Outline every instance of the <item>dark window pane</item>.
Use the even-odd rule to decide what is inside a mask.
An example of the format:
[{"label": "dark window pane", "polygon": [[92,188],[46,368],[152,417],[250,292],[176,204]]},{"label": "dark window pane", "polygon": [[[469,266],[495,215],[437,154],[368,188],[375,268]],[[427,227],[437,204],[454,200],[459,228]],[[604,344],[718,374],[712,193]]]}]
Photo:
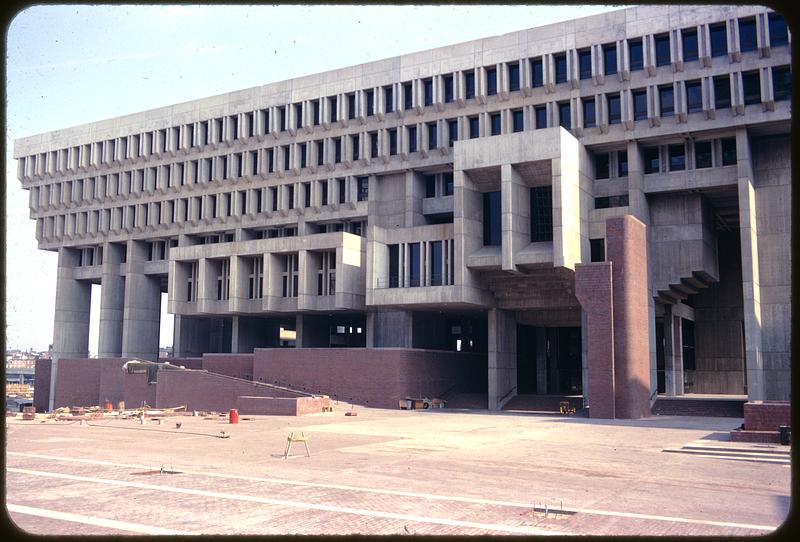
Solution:
[{"label": "dark window pane", "polygon": [[571,128],[570,109],[570,103],[568,102],[558,103],[559,113],[559,121],[561,126],[568,130]]},{"label": "dark window pane", "polygon": [[496,113],[491,115],[491,135],[499,135],[501,132],[501,117],[500,113]]},{"label": "dark window pane", "polygon": [[368,181],[368,177],[357,177],[357,201],[364,201],[368,200],[369,188]]},{"label": "dark window pane", "polygon": [[444,79],[444,94],[445,102],[448,103],[453,102],[454,98],[454,83],[453,76],[446,76]]},{"label": "dark window pane", "polygon": [[531,59],[532,77],[532,84],[533,88],[540,87],[543,85],[543,64],[541,58]]},{"label": "dark window pane", "polygon": [[547,119],[546,106],[538,106],[534,108],[535,114],[535,120],[536,124],[535,129],[540,129],[547,128]]},{"label": "dark window pane", "polygon": [[409,285],[413,287],[420,286],[420,243],[409,243],[409,275],[410,283]]},{"label": "dark window pane", "polygon": [[695,167],[698,169],[712,167],[712,147],[710,141],[705,141],[699,142],[699,141],[694,144],[695,156]]},{"label": "dark window pane", "polygon": [[643,156],[645,171],[645,173],[658,173],[660,170],[660,164],[659,147],[652,147],[643,149]]},{"label": "dark window pane", "polygon": [[385,109],[386,113],[390,113],[394,111],[394,107],[393,98],[394,100],[393,91],[393,87],[384,87],[384,93]]},{"label": "dark window pane", "polygon": [[435,286],[442,285],[443,281],[442,268],[442,241],[434,241],[430,243],[431,248],[430,263],[430,285]]},{"label": "dark window pane", "polygon": [[465,74],[465,95],[466,99],[470,99],[475,97],[475,79],[474,72],[469,72]]},{"label": "dark window pane", "polygon": [[599,153],[594,155],[595,167],[595,179],[606,179],[610,177],[610,153]]},{"label": "dark window pane", "polygon": [[702,96],[701,81],[692,81],[690,82],[686,82],[687,110],[690,113],[702,111]]},{"label": "dark window pane", "polygon": [[413,105],[413,87],[412,83],[403,83],[404,107],[405,110],[410,110]]},{"label": "dark window pane", "polygon": [[669,163],[670,171],[678,171],[685,170],[686,166],[686,156],[685,147],[682,143],[677,145],[668,145]]},{"label": "dark window pane", "polygon": [[789,66],[772,67],[772,73],[774,97],[775,101],[789,100],[791,97],[791,74]]},{"label": "dark window pane", "polygon": [[453,195],[454,187],[454,176],[452,172],[443,173],[443,179],[445,192],[444,195],[449,196]]},{"label": "dark window pane", "polygon": [[374,115],[374,91],[371,90],[366,92],[366,99],[367,111],[365,115],[370,116]]},{"label": "dark window pane", "polygon": [[508,65],[509,73],[509,91],[518,91],[520,88],[520,72],[518,63]]},{"label": "dark window pane", "polygon": [[520,132],[524,130],[523,111],[521,110],[516,110],[512,112],[513,132]]},{"label": "dark window pane", "polygon": [[428,132],[429,149],[434,149],[438,147],[437,134],[437,127],[435,123],[427,124]]},{"label": "dark window pane", "polygon": [[567,78],[567,64],[566,55],[562,53],[563,54],[555,55],[555,81],[557,84],[566,82]]},{"label": "dark window pane", "polygon": [[776,13],[770,13],[768,19],[770,42],[770,46],[774,47],[788,44],[788,29],[784,18],[780,15]]},{"label": "dark window pane", "polygon": [[424,106],[428,106],[432,105],[433,101],[433,83],[431,79],[424,80]]},{"label": "dark window pane", "polygon": [[654,38],[655,43],[656,61],[656,66],[662,66],[670,64],[670,42],[669,35],[661,35]]},{"label": "dark window pane", "polygon": [[436,175],[425,175],[426,191],[426,198],[436,197]]},{"label": "dark window pane", "polygon": [[609,124],[619,124],[621,121],[621,111],[620,94],[610,94],[606,96],[607,101],[609,120]]},{"label": "dark window pane", "polygon": [[628,158],[627,151],[618,151],[618,177],[624,177],[628,176]]},{"label": "dark window pane", "polygon": [[605,261],[605,250],[604,241],[603,237],[598,239],[590,239],[591,262],[601,262]]},{"label": "dark window pane", "polygon": [[643,69],[643,48],[641,39],[628,41],[630,70],[634,71]]},{"label": "dark window pane", "polygon": [[592,75],[591,50],[578,51],[579,68],[580,74],[580,79],[589,79]]},{"label": "dark window pane", "polygon": [[713,78],[715,99],[715,109],[723,109],[731,106],[730,83],[729,75],[722,75]]},{"label": "dark window pane", "polygon": [[698,60],[698,46],[697,31],[694,29],[686,29],[681,32],[683,52],[683,60],[688,62],[689,61]]},{"label": "dark window pane", "polygon": [[760,75],[759,71],[753,71],[742,74],[744,101],[745,106],[746,105],[756,104],[761,102],[760,85]]},{"label": "dark window pane", "polygon": [[671,85],[666,87],[658,87],[661,111],[661,117],[673,116],[674,112],[674,95],[673,88]]},{"label": "dark window pane", "polygon": [[449,144],[452,148],[453,142],[458,140],[458,125],[457,120],[448,121]]},{"label": "dark window pane", "polygon": [[552,198],[552,186],[543,186],[541,187],[535,187],[530,189],[530,197],[531,207],[530,211],[531,219],[531,242],[549,242],[553,240]]},{"label": "dark window pane", "polygon": [[335,122],[338,120],[337,111],[338,101],[336,96],[330,98],[330,118],[331,122]]},{"label": "dark window pane", "polygon": [[483,194],[483,242],[484,246],[501,246],[501,191],[487,192]]},{"label": "dark window pane", "polygon": [[588,128],[596,126],[596,120],[595,99],[585,99],[581,101],[583,106],[584,127]]},{"label": "dark window pane", "polygon": [[634,120],[642,120],[647,118],[647,90],[637,90],[632,93],[634,109]]},{"label": "dark window pane", "polygon": [[722,165],[725,166],[730,165],[734,165],[737,163],[736,142],[736,138],[724,138],[721,140],[722,154]]},{"label": "dark window pane", "polygon": [[753,51],[757,48],[756,35],[756,24],[755,19],[749,19],[739,20],[739,29],[740,51],[743,52]]},{"label": "dark window pane", "polygon": [[399,261],[399,245],[393,244],[388,246],[389,252],[389,282],[388,286],[391,288],[395,288],[399,286],[399,278],[400,274]]},{"label": "dark window pane", "polygon": [[616,46],[612,44],[602,46],[603,53],[604,67],[604,71],[605,75],[612,75],[617,73],[617,63]]},{"label": "dark window pane", "polygon": [[378,133],[370,133],[370,151],[372,159],[378,155]]},{"label": "dark window pane", "polygon": [[495,95],[497,92],[497,73],[496,68],[486,69],[487,83],[487,95]]},{"label": "dark window pane", "polygon": [[397,129],[393,129],[389,131],[389,143],[390,147],[389,152],[390,155],[397,155]]},{"label": "dark window pane", "polygon": [[723,56],[727,54],[727,31],[725,23],[721,24],[710,26],[711,55],[714,57]]},{"label": "dark window pane", "polygon": [[468,119],[469,125],[469,137],[472,139],[479,137],[479,117],[471,117]]},{"label": "dark window pane", "polygon": [[416,127],[409,127],[408,131],[409,139],[409,152],[417,152],[417,131]]},{"label": "dark window pane", "polygon": [[356,102],[354,94],[350,94],[349,96],[348,94],[348,119],[354,119],[355,117]]}]

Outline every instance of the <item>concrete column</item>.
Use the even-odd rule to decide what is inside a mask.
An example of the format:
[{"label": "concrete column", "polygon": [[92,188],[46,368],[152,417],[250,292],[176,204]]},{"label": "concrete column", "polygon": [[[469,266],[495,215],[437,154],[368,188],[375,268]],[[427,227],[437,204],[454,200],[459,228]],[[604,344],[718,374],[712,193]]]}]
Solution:
[{"label": "concrete column", "polygon": [[517,252],[530,242],[530,191],[521,177],[511,164],[502,164],[501,169],[501,217],[502,239],[502,270],[517,271],[516,267],[513,262]]},{"label": "concrete column", "polygon": [[493,410],[498,410],[517,393],[516,380],[517,376],[516,339],[516,318],[514,312],[495,309],[489,309],[488,314],[488,409]]},{"label": "concrete column", "polygon": [[232,316],[231,341],[231,353],[239,353],[239,343],[240,325],[239,316]]},{"label": "concrete column", "polygon": [[122,349],[123,318],[125,289],[125,280],[119,271],[126,249],[125,245],[113,243],[106,243],[103,248],[103,259],[101,281],[101,291],[99,325],[99,335],[98,354],[99,358],[108,357],[117,357],[121,355]]},{"label": "concrete column", "polygon": [[367,347],[374,348],[394,347],[399,348],[412,348],[413,322],[411,311],[395,310],[380,310],[367,313],[366,325],[367,329]]},{"label": "concrete column", "polygon": [[160,306],[161,290],[158,278],[144,274],[144,264],[146,260],[147,250],[146,242],[131,241],[128,246],[125,285],[122,343],[122,357],[135,357],[153,361],[157,360],[160,325]]},{"label": "concrete column", "polygon": [[52,410],[54,406],[55,392],[55,385],[57,377],[58,360],[62,358],[88,358],[89,326],[91,299],[91,283],[77,280],[73,278],[73,270],[80,263],[80,251],[76,249],[66,248],[59,249],[54,322],[54,331],[48,410]]},{"label": "concrete column", "polygon": [[[760,288],[757,243],[756,208],[755,193],[752,178],[740,177],[738,181],[739,197],[739,210],[742,268],[743,305],[745,341],[746,375],[747,392],[749,401],[764,400],[764,388],[763,371]],[[737,152],[739,152],[741,138],[737,138]]]},{"label": "concrete column", "polygon": [[413,170],[406,171],[405,190],[405,227],[411,227],[425,224],[425,218],[422,212],[422,201],[425,196],[425,185],[423,176],[414,172]]},{"label": "concrete column", "polygon": [[537,394],[548,394],[547,371],[547,366],[546,343],[547,339],[545,327],[537,326],[535,329],[536,337],[535,341],[536,357]]}]

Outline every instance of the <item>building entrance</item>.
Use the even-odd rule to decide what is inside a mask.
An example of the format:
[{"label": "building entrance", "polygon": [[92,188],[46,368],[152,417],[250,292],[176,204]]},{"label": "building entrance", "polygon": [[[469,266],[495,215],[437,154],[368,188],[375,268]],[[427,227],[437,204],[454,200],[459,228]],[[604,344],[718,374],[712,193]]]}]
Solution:
[{"label": "building entrance", "polygon": [[518,325],[517,330],[517,386],[519,394],[578,395],[582,394],[581,331],[581,327],[545,327]]}]

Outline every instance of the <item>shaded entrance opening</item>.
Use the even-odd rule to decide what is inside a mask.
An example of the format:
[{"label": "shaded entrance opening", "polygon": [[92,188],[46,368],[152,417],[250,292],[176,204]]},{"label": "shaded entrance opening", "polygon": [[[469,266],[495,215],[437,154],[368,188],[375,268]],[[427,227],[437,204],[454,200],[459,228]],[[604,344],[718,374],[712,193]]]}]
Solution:
[{"label": "shaded entrance opening", "polygon": [[541,327],[518,324],[517,329],[517,386],[519,394],[564,395],[582,395],[581,327]]}]

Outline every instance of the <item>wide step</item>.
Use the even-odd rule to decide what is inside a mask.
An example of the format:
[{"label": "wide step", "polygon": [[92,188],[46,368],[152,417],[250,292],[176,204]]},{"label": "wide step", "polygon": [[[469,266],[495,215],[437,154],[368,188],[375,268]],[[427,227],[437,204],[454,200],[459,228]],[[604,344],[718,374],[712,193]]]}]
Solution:
[{"label": "wide step", "polygon": [[719,417],[724,417],[743,418],[744,415],[743,408],[746,399],[695,398],[679,398],[658,398],[652,408],[652,414],[657,415],[688,416]]}]

